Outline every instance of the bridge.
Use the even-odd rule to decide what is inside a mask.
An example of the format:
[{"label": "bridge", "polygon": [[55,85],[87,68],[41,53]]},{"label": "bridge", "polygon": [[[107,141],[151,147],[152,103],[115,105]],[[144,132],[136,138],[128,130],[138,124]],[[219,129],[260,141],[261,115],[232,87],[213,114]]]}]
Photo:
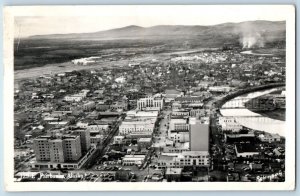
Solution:
[{"label": "bridge", "polygon": [[[267,99],[269,98],[263,99],[259,99],[243,97],[244,98],[236,98],[229,101],[224,104],[221,109],[250,109],[266,111],[272,110],[276,108],[276,107],[275,103],[273,99]],[[247,103],[247,107],[245,107],[245,103]]]},{"label": "bridge", "polygon": [[246,98],[236,98],[229,101],[224,104],[220,109],[245,109],[246,107],[245,108],[245,103],[251,100],[253,98],[248,98],[244,97]]}]

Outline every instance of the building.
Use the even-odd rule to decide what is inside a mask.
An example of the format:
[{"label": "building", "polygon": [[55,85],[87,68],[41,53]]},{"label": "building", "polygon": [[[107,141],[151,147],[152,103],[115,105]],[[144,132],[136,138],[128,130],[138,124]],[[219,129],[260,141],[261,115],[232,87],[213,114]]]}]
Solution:
[{"label": "building", "polygon": [[235,144],[235,148],[236,156],[239,158],[250,158],[254,156],[255,155],[259,155],[259,152],[257,150],[254,145],[250,144],[237,144],[236,146]]},{"label": "building", "polygon": [[[67,158],[67,154],[65,155],[64,151],[65,151],[69,148],[64,148],[63,141],[62,139],[52,139],[54,140],[49,140],[48,142],[50,153],[50,160],[51,162],[55,162],[60,163],[65,162],[65,161]],[[65,146],[68,147],[68,145]]]},{"label": "building", "polygon": [[188,117],[190,112],[188,111],[190,110],[184,109],[173,109],[172,114],[172,116],[177,116]]},{"label": "building", "polygon": [[189,129],[189,125],[187,123],[187,119],[180,118],[176,119],[175,118],[170,120],[170,125],[169,130],[172,131],[181,131],[185,130],[188,131]]},{"label": "building", "polygon": [[137,106],[138,110],[160,110],[162,109],[164,104],[164,99],[160,96],[156,95],[154,96],[150,96],[143,98],[142,98],[137,101]]},{"label": "building", "polygon": [[280,142],[281,140],[281,138],[279,134],[274,134],[266,133],[264,134],[260,134],[258,137],[259,140],[263,142],[267,142],[269,143],[276,142]]},{"label": "building", "polygon": [[202,97],[196,96],[185,96],[183,97],[178,97],[174,100],[177,102],[182,103],[202,103],[203,99]]},{"label": "building", "polygon": [[254,143],[255,139],[255,137],[254,133],[250,133],[246,134],[225,134],[225,142],[228,143]]},{"label": "building", "polygon": [[208,152],[209,150],[209,124],[207,123],[202,123],[196,120],[197,121],[192,121],[191,119],[190,124],[190,133],[189,131],[190,137],[190,150],[193,151],[204,151]]},{"label": "building", "polygon": [[119,134],[121,135],[125,135],[136,132],[148,132],[152,134],[153,130],[154,132],[155,123],[151,119],[149,120],[135,120],[129,121],[131,120],[123,121],[119,127]]},{"label": "building", "polygon": [[129,110],[131,111],[126,112],[126,119],[131,118],[129,119],[134,118],[152,118],[156,119],[158,116],[158,111],[145,111]]},{"label": "building", "polygon": [[80,137],[75,135],[65,135],[60,138],[54,138],[50,136],[42,136],[33,140],[33,148],[36,156],[36,160],[39,162],[49,161],[50,162],[61,163],[69,161],[77,161],[82,155],[80,141]]},{"label": "building", "polygon": [[109,125],[106,123],[89,123],[86,127],[87,130],[91,132],[89,133],[93,133],[106,134],[109,130]]},{"label": "building", "polygon": [[180,181],[181,176],[182,172],[182,168],[167,168],[166,173],[165,173],[167,181],[171,182],[174,181]]},{"label": "building", "polygon": [[158,160],[158,167],[161,168],[182,168],[186,166],[201,167],[208,167],[210,163],[209,151],[184,151],[181,153],[162,153]]},{"label": "building", "polygon": [[86,103],[85,102],[82,106],[82,109],[85,111],[90,111],[96,108],[96,105],[94,101],[90,101]]},{"label": "building", "polygon": [[173,145],[168,145],[168,142],[167,144],[164,148],[163,146],[163,152],[168,153],[181,153],[185,151],[189,151],[189,142],[186,142],[182,143],[173,143]]},{"label": "building", "polygon": [[126,102],[124,101],[118,101],[120,102],[116,102],[110,105],[110,109],[113,110],[124,110],[124,111],[128,109],[128,104],[126,100]]},{"label": "building", "polygon": [[203,109],[191,109],[189,112],[189,116],[193,117],[204,116],[206,115],[206,111]]},{"label": "building", "polygon": [[219,124],[221,125],[222,131],[227,131],[238,132],[243,128],[242,125],[239,124],[234,117],[220,117],[219,120]]},{"label": "building", "polygon": [[190,136],[188,129],[187,130],[179,131],[175,131],[173,130],[172,132],[172,129],[169,137],[170,141],[171,139],[174,143],[175,146],[178,143],[185,143],[190,141],[190,137],[189,134]]},{"label": "building", "polygon": [[91,146],[90,131],[86,129],[78,129],[74,130],[74,133],[80,136],[81,150],[82,148],[83,153],[87,152],[90,148]]},{"label": "building", "polygon": [[152,138],[139,138],[137,142],[139,149],[147,149],[151,146],[152,142]]},{"label": "building", "polygon": [[87,95],[87,92],[88,94],[89,90],[82,90],[82,91],[78,93],[73,95],[69,95],[64,97],[64,100],[68,102],[79,102],[83,100]]},{"label": "building", "polygon": [[207,89],[211,92],[224,93],[230,92],[233,88],[228,86],[211,86]]},{"label": "building", "polygon": [[144,162],[146,156],[144,155],[125,155],[122,160],[122,164],[125,166],[132,165],[142,165]]},{"label": "building", "polygon": [[126,138],[134,139],[145,138],[152,138],[152,133],[150,132],[133,132],[131,133],[127,135],[126,134]]},{"label": "building", "polygon": [[76,161],[80,159],[82,155],[82,150],[80,141],[82,140],[79,138],[81,137],[73,135],[75,136],[67,136],[63,138],[63,143],[64,149],[63,151],[65,159],[65,162],[72,161]]},{"label": "building", "polygon": [[43,137],[39,137],[33,140],[33,146],[34,152],[36,156],[36,160],[39,161],[49,161],[50,159],[50,151],[49,140],[52,138],[49,136],[41,136]]},{"label": "building", "polygon": [[124,139],[125,137],[120,135],[118,136],[114,136],[113,141],[114,144],[123,144],[124,143]]},{"label": "building", "polygon": [[96,135],[91,135],[90,138],[91,145],[96,146],[102,143],[102,141],[104,137],[103,135],[95,134]]},{"label": "building", "polygon": [[175,100],[175,98],[183,96],[183,92],[178,91],[175,89],[166,89],[165,92],[165,96],[166,102],[170,102]]},{"label": "building", "polygon": [[182,108],[182,104],[178,102],[172,102],[172,110],[177,110]]},{"label": "building", "polygon": [[170,121],[170,125],[168,131],[168,138],[172,140],[174,143],[178,143],[187,142],[189,141],[189,124],[187,123],[187,119],[180,118],[178,119],[171,119]]}]

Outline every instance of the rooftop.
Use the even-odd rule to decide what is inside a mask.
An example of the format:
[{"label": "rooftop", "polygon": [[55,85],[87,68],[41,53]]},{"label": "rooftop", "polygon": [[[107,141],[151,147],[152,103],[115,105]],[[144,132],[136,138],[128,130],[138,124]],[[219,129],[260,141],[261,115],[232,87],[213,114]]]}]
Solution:
[{"label": "rooftop", "polygon": [[238,144],[240,145],[236,145],[236,149],[238,153],[251,152],[258,152],[254,145],[250,144]]},{"label": "rooftop", "polygon": [[166,175],[168,175],[181,174],[182,172],[182,168],[167,168]]}]

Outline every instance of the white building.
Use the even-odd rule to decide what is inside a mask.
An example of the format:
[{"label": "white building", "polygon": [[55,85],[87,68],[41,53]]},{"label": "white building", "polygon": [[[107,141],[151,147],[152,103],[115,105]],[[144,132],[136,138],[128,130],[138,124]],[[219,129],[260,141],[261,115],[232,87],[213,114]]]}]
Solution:
[{"label": "white building", "polygon": [[122,164],[126,166],[127,165],[142,165],[144,162],[146,156],[144,155],[125,155],[122,160]]},{"label": "white building", "polygon": [[161,168],[167,168],[165,167],[172,168],[181,168],[185,166],[207,167],[208,167],[210,163],[210,159],[209,154],[207,151],[184,151],[181,153],[177,153],[179,154],[173,153],[162,153],[162,155],[158,160],[158,167]]},{"label": "white building", "polygon": [[90,131],[92,133],[101,133],[101,134],[109,130],[109,125],[107,124],[88,124],[86,127],[86,129]]},{"label": "white building", "polygon": [[114,136],[113,141],[114,144],[123,144],[124,140],[125,137],[120,135],[118,136]]},{"label": "white building", "polygon": [[141,111],[131,110],[127,112],[126,113],[126,118],[157,118],[158,116],[158,111]]},{"label": "white building", "polygon": [[69,95],[64,97],[64,100],[70,102],[79,102],[83,100],[87,95],[87,92],[88,94],[89,90],[87,90],[83,89],[85,90],[80,90],[82,91],[78,93],[73,95]]},{"label": "white building", "polygon": [[260,134],[258,137],[260,141],[265,142],[270,142],[268,143],[276,142],[280,142],[281,140],[281,138],[279,134],[274,134],[266,133],[264,134]]},{"label": "white building", "polygon": [[170,128],[168,129],[173,130],[181,130],[185,129],[184,130],[188,129],[188,127],[187,120],[182,118],[178,119],[171,119],[170,122]]},{"label": "white building", "polygon": [[64,99],[65,101],[70,102],[78,102],[82,101],[84,97],[79,95],[71,95],[69,96],[65,96]]},{"label": "white building", "polygon": [[152,120],[134,120],[132,121],[123,121],[121,125],[119,127],[119,134],[122,135],[126,135],[131,133],[140,132],[147,132],[152,133],[154,130],[155,125],[154,124]]},{"label": "white building", "polygon": [[229,131],[238,132],[243,128],[242,125],[239,124],[234,117],[220,117],[219,120],[219,124],[221,125],[222,131]]},{"label": "white building", "polygon": [[227,86],[212,86],[208,88],[209,91],[214,92],[229,92],[234,88]]},{"label": "white building", "polygon": [[160,96],[156,95],[154,96],[149,96],[145,98],[142,98],[137,101],[137,108],[140,110],[146,110],[144,109],[151,110],[160,110],[162,109],[164,104],[164,99]]}]

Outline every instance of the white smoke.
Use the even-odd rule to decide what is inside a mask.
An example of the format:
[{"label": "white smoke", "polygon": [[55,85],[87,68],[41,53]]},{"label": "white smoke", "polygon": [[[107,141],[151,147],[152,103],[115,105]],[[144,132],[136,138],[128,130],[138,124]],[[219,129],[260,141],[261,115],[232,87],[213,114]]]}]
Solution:
[{"label": "white smoke", "polygon": [[241,45],[242,43],[243,48],[247,48],[260,47],[264,47],[264,39],[261,35],[261,34],[257,32],[255,32],[250,33],[242,34],[241,41]]},{"label": "white smoke", "polygon": [[240,35],[240,42],[243,47],[244,48],[263,47],[264,47],[265,43],[265,39],[263,35],[264,33],[265,32],[258,29],[253,25],[250,23],[244,23],[239,27],[238,31]]}]

